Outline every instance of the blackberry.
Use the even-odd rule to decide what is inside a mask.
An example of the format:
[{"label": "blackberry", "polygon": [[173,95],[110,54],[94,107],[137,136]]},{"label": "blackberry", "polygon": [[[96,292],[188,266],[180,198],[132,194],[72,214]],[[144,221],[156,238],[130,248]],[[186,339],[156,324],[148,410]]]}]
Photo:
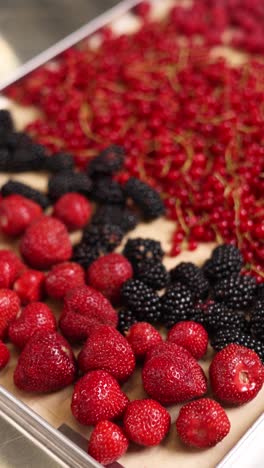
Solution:
[{"label": "blackberry", "polygon": [[18,148],[24,148],[34,144],[33,141],[29,135],[24,132],[11,132],[7,134],[6,133],[5,143],[6,147],[10,150],[13,151]]},{"label": "blackberry", "polygon": [[237,313],[231,310],[223,303],[212,303],[208,308],[205,315],[205,322],[207,330],[213,335],[222,329],[225,330],[230,328],[238,330],[245,331],[245,322],[243,314]]},{"label": "blackberry", "polygon": [[185,286],[179,283],[177,283],[169,287],[160,300],[161,306],[161,315],[162,323],[165,324],[169,329],[176,323],[183,320],[189,320],[191,315],[194,303],[194,299],[192,294],[190,290]]},{"label": "blackberry", "polygon": [[103,174],[106,175],[111,175],[117,172],[122,168],[124,161],[124,149],[121,147],[116,145],[112,145],[102,151],[99,155],[92,159],[88,166],[88,175],[92,178]]},{"label": "blackberry", "polygon": [[251,331],[252,335],[264,343],[264,300],[258,300],[255,306],[251,312],[251,318],[250,323]]},{"label": "blackberry", "polygon": [[124,234],[120,227],[112,224],[97,225],[89,224],[83,232],[82,242],[92,247],[98,248],[104,252],[111,252],[119,245],[122,240]]},{"label": "blackberry", "polygon": [[254,338],[247,334],[243,333],[239,330],[233,329],[225,330],[220,330],[214,337],[211,341],[211,345],[215,351],[219,351],[228,345],[232,343],[238,344],[246,347],[255,351],[259,356],[264,364],[264,344],[260,341]]},{"label": "blackberry", "polygon": [[136,178],[132,177],[127,181],[124,189],[128,197],[130,197],[142,212],[145,219],[150,220],[157,218],[161,216],[165,213],[165,208],[162,200],[158,192],[150,186],[144,182]]},{"label": "blackberry", "polygon": [[5,148],[0,148],[0,171],[4,171],[3,172],[7,171],[8,164],[10,156],[9,151]]},{"label": "blackberry", "polygon": [[164,255],[164,252],[161,246],[161,242],[151,239],[145,238],[136,238],[134,239],[129,239],[126,243],[123,254],[131,263],[135,268],[140,262],[147,261],[151,259],[157,261],[161,261]]},{"label": "blackberry", "polygon": [[14,123],[11,114],[8,110],[2,109],[0,111],[0,132],[12,132],[14,129]]},{"label": "blackberry", "polygon": [[137,320],[134,314],[131,310],[127,309],[121,309],[119,312],[118,325],[117,329],[123,334],[125,334],[133,324],[137,323]]},{"label": "blackberry", "polygon": [[106,205],[102,205],[98,207],[92,219],[92,223],[100,225],[103,224],[114,224],[120,227],[125,233],[135,228],[139,221],[138,216],[129,209],[119,205],[107,204]]},{"label": "blackberry", "polygon": [[111,204],[125,204],[125,197],[121,185],[117,182],[108,177],[103,177],[94,181],[93,188],[91,192],[91,198],[97,202],[103,203],[108,202]]},{"label": "blackberry", "polygon": [[53,155],[46,157],[42,168],[50,172],[58,172],[67,170],[73,170],[74,166],[74,162],[73,158],[70,154],[64,153],[57,153]]},{"label": "blackberry", "polygon": [[19,147],[15,149],[13,153],[11,153],[6,167],[6,171],[17,172],[21,172],[41,170],[43,169],[44,164],[46,157],[45,152],[40,149],[44,147],[37,145],[31,145],[27,147]]},{"label": "blackberry", "polygon": [[195,297],[200,299],[204,299],[208,296],[209,290],[209,285],[208,281],[205,277],[202,270],[191,262],[182,262],[170,271],[170,278],[172,283],[179,282],[187,286],[191,290]]},{"label": "blackberry", "polygon": [[264,301],[264,283],[262,283],[258,285],[257,288],[257,298]]},{"label": "blackberry", "polygon": [[190,320],[201,324],[202,325],[207,329],[207,326],[206,315],[202,308],[196,307],[194,307],[190,312],[187,318],[187,320]]},{"label": "blackberry", "polygon": [[89,178],[86,174],[80,172],[66,171],[61,171],[54,175],[49,179],[48,187],[48,191],[49,195],[52,200],[56,200],[63,195],[69,192],[77,192],[86,195],[90,193],[92,186],[91,180]]},{"label": "blackberry", "polygon": [[206,277],[213,283],[225,278],[228,278],[234,275],[238,275],[243,265],[243,258],[241,252],[234,246],[230,244],[224,244],[215,248],[210,259],[206,262],[203,267],[203,271]]},{"label": "blackberry", "polygon": [[136,279],[130,279],[124,283],[121,289],[121,298],[125,306],[132,310],[135,316],[138,321],[146,321],[151,323],[155,323],[160,321],[160,301],[159,297],[154,290],[149,287],[142,282]]},{"label": "blackberry", "polygon": [[215,284],[213,291],[213,298],[220,302],[224,302],[233,310],[237,310],[239,309],[244,310],[250,308],[254,303],[256,296],[256,291],[257,287],[255,279],[253,277],[245,276],[239,275],[241,276],[234,276],[225,279]]},{"label": "blackberry", "polygon": [[151,260],[144,261],[138,264],[136,268],[135,275],[137,279],[138,279],[155,290],[159,290],[166,287],[169,281],[169,276],[167,271],[165,267],[161,262],[154,259],[149,259]]},{"label": "blackberry", "polygon": [[46,195],[39,191],[27,185],[17,181],[11,180],[10,180],[2,186],[1,191],[2,196],[5,197],[12,194],[18,194],[30,199],[34,201],[40,205],[43,209],[46,209],[51,203],[49,199]]},{"label": "blackberry", "polygon": [[77,263],[79,263],[82,267],[87,268],[91,265],[90,264],[100,256],[100,251],[98,248],[94,247],[94,248],[82,242],[80,242],[74,246],[72,260]]}]

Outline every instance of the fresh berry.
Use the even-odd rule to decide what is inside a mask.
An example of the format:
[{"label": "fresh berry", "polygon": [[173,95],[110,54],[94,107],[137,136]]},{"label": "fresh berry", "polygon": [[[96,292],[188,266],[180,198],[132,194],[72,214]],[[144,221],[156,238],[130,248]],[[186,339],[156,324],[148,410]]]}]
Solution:
[{"label": "fresh berry", "polygon": [[12,287],[13,284],[17,275],[17,270],[13,262],[5,261],[0,259],[0,273],[1,271],[0,280],[0,288],[8,288]]},{"label": "fresh berry", "polygon": [[111,252],[119,245],[123,238],[124,234],[120,227],[113,224],[98,225],[94,225],[91,224],[84,230],[83,234],[82,241],[86,244],[92,249],[97,249],[101,253],[106,253]]},{"label": "fresh berry", "polygon": [[48,184],[48,192],[49,196],[52,200],[56,200],[67,193],[72,192],[76,192],[80,193],[84,195],[88,195],[91,191],[92,185],[90,178],[86,174],[79,172],[74,172],[69,170],[65,170],[57,173],[50,178]]},{"label": "fresh berry", "polygon": [[139,207],[143,214],[145,219],[150,220],[157,218],[161,216],[165,213],[165,208],[162,200],[158,192],[154,189],[144,182],[132,176],[126,183],[124,188],[127,195],[129,197],[133,200],[135,204]]},{"label": "fresh berry", "polygon": [[136,317],[138,321],[146,321],[154,323],[159,322],[160,318],[160,301],[159,297],[154,290],[150,288],[142,282],[136,279],[130,279],[124,283],[121,289],[121,297],[124,304],[126,306],[134,312]]},{"label": "fresh berry", "polygon": [[132,277],[133,273],[132,267],[128,260],[122,255],[118,253],[111,253],[101,257],[93,262],[88,269],[87,276],[88,284],[99,291],[112,302],[117,303],[120,299],[120,289],[125,282]]},{"label": "fresh berry", "polygon": [[230,431],[230,422],[226,413],[219,403],[209,398],[204,398],[188,403],[181,408],[176,423],[177,432],[181,440],[188,446],[199,448],[205,448],[213,446],[220,442]]},{"label": "fresh berry", "polygon": [[127,438],[119,426],[114,423],[110,421],[100,421],[95,427],[91,435],[88,446],[88,453],[96,460],[101,464],[106,465],[114,463],[117,459],[124,455],[127,450],[129,442]]},{"label": "fresh berry", "polygon": [[110,204],[114,204],[123,205],[125,202],[125,196],[121,185],[117,181],[113,180],[109,177],[103,177],[94,181],[93,188],[91,192],[91,199],[99,203],[105,203],[107,200]]},{"label": "fresh berry", "polygon": [[30,224],[37,218],[42,215],[42,210],[40,206],[36,203],[20,195],[13,194],[1,200],[0,205],[0,230],[5,234],[11,236],[17,236],[21,235]]},{"label": "fresh berry", "polygon": [[146,260],[139,263],[135,268],[135,277],[141,281],[155,290],[160,290],[167,286],[169,280],[169,276],[167,271],[165,267],[161,262],[154,259],[149,259],[151,260]]},{"label": "fresh berry", "polygon": [[10,358],[10,353],[6,345],[1,341],[0,342],[0,370],[2,370],[7,364]]},{"label": "fresh berry", "polygon": [[146,354],[145,361],[146,362],[154,357],[162,357],[165,355],[173,360],[175,354],[183,355],[187,359],[189,359],[191,355],[189,351],[173,342],[171,342],[165,341],[148,350]]},{"label": "fresh berry", "polygon": [[140,445],[147,446],[155,446],[161,443],[167,434],[169,430],[171,422],[171,417],[167,410],[156,401],[149,399],[144,399],[142,400],[135,400],[129,403],[124,414],[124,431],[130,440]]},{"label": "fresh berry", "polygon": [[119,171],[122,167],[124,162],[124,150],[122,147],[115,145],[111,145],[103,150],[99,155],[92,159],[88,165],[88,175],[92,177],[92,178],[103,175],[110,175],[114,173]]},{"label": "fresh berry", "polygon": [[211,339],[211,345],[216,351],[220,351],[228,345],[232,343],[243,346],[252,350],[258,355],[263,363],[264,365],[264,343],[261,341],[253,337],[248,334],[244,333],[239,329],[233,328],[228,328],[224,329],[220,329]]},{"label": "fresh berry", "polygon": [[135,368],[135,357],[132,348],[125,338],[114,328],[106,325],[100,325],[91,333],[78,357],[79,368],[85,373],[91,370],[104,370],[110,373],[113,377],[122,382],[127,380],[132,374]]},{"label": "fresh berry", "polygon": [[242,404],[252,400],[258,393],[262,387],[264,380],[264,368],[260,359],[254,351],[236,344],[230,344],[216,354],[211,363],[209,370],[211,384],[214,395],[221,401],[231,404]]},{"label": "fresh berry", "polygon": [[92,208],[90,203],[84,196],[77,193],[67,193],[58,199],[54,206],[53,216],[63,222],[70,231],[78,230],[84,227],[88,222],[91,216],[92,212]]},{"label": "fresh berry", "polygon": [[10,325],[8,331],[9,338],[11,342],[20,348],[23,348],[36,331],[41,330],[52,331],[56,331],[56,320],[50,308],[46,304],[39,302],[34,302],[27,305],[23,310]]},{"label": "fresh berry", "polygon": [[100,248],[96,247],[93,247],[88,244],[84,242],[80,242],[74,246],[72,260],[77,263],[81,265],[84,269],[90,266],[92,262],[93,262],[100,256],[101,252]]},{"label": "fresh berry", "polygon": [[12,264],[14,267],[16,271],[16,276],[17,276],[22,273],[23,269],[25,269],[25,265],[23,264],[21,260],[13,251],[6,249],[0,249],[0,261],[6,262]]},{"label": "fresh berry", "polygon": [[136,357],[140,359],[145,357],[146,353],[152,348],[163,342],[160,334],[151,324],[144,322],[140,322],[131,326],[126,334],[127,340],[130,344]]},{"label": "fresh berry", "polygon": [[122,391],[117,381],[107,372],[100,370],[96,370],[88,373],[77,382],[74,388],[71,407],[73,415],[79,423],[86,425],[94,425],[101,421],[119,418],[124,413],[129,401],[128,397]]},{"label": "fresh berry", "polygon": [[213,296],[215,300],[226,303],[231,309],[236,310],[242,309],[247,309],[253,305],[256,298],[256,282],[253,277],[245,276],[233,276],[229,278],[222,280],[214,285]]},{"label": "fresh berry", "polygon": [[70,289],[81,286],[85,285],[85,274],[83,268],[79,264],[72,262],[64,262],[53,266],[51,270],[47,274],[45,281],[45,288],[48,295],[53,298],[58,299],[63,299],[66,294]]},{"label": "fresh berry", "polygon": [[172,283],[180,283],[189,288],[197,299],[204,299],[208,296],[209,288],[209,284],[207,280],[204,275],[202,270],[191,262],[182,262],[171,270],[170,271],[170,278]]},{"label": "fresh berry", "polygon": [[138,223],[139,223],[139,219],[136,213],[129,209],[121,205],[106,204],[98,207],[94,215],[93,214],[92,222],[94,225],[98,225],[111,224],[119,226],[123,232],[127,232],[135,228]]},{"label": "fresh berry", "polygon": [[20,300],[18,296],[14,291],[7,289],[0,289],[0,340],[6,338],[8,330],[8,327],[11,323],[16,317],[20,310]]},{"label": "fresh berry", "polygon": [[60,335],[53,331],[39,330],[29,339],[18,359],[17,365],[14,374],[14,383],[19,389],[30,392],[49,392],[61,389],[71,384],[76,379],[77,371],[74,355],[67,341]]},{"label": "fresh berry", "polygon": [[164,255],[164,251],[162,249],[160,242],[152,239],[144,238],[136,238],[132,239],[129,239],[126,243],[123,253],[128,259],[131,262],[133,266],[137,267],[138,264],[142,262],[147,261],[152,259],[157,261],[161,261]]},{"label": "fresh berry", "polygon": [[49,216],[43,216],[34,222],[27,228],[21,241],[20,248],[21,254],[29,265],[35,268],[43,269],[48,268],[57,263],[68,260],[72,254],[72,248],[68,233],[64,224],[60,221]]},{"label": "fresh berry", "polygon": [[31,269],[27,269],[22,273],[14,283],[13,287],[20,299],[22,304],[25,305],[31,302],[39,301],[43,298],[44,292],[45,274],[39,271]]},{"label": "fresh berry", "polygon": [[89,336],[95,325],[101,324],[116,327],[118,322],[118,315],[109,302],[101,293],[88,286],[82,286],[73,289],[66,294],[64,301],[63,313],[60,319],[60,327],[64,335],[71,341],[84,341]]},{"label": "fresh berry", "polygon": [[11,153],[10,151],[9,157],[6,164],[5,170],[11,172],[16,172],[14,173],[40,170],[43,168],[43,164],[46,158],[45,150],[43,146],[36,144],[30,144],[26,146],[19,146],[15,147]]},{"label": "fresh berry", "polygon": [[239,311],[235,311],[231,309],[227,304],[223,303],[216,303],[212,302],[208,307],[205,314],[205,326],[211,335],[213,335],[220,330],[233,329],[239,330],[243,330],[246,324],[243,314]]},{"label": "fresh berry", "polygon": [[184,320],[188,320],[190,316],[194,303],[194,298],[191,291],[185,286],[180,283],[176,283],[168,288],[160,300],[161,308],[161,322],[169,328],[178,322]]},{"label": "fresh berry", "polygon": [[251,318],[250,322],[251,330],[252,335],[264,343],[264,300],[258,300],[255,305],[255,306],[251,312]]},{"label": "fresh berry", "polygon": [[43,163],[43,169],[44,169],[51,172],[58,172],[68,170],[73,170],[74,166],[74,161],[73,157],[69,154],[65,153],[55,153],[50,157],[46,157],[44,162]]},{"label": "fresh berry", "polygon": [[6,109],[1,109],[0,112],[0,131],[5,133],[12,132],[14,129],[14,124],[10,111]]},{"label": "fresh berry", "polygon": [[46,195],[39,191],[21,182],[13,180],[10,180],[4,184],[1,189],[2,197],[6,197],[12,194],[17,194],[25,197],[31,200],[42,207],[44,209],[45,209],[50,205],[50,201]]},{"label": "fresh berry", "polygon": [[130,310],[124,308],[120,310],[118,314],[118,330],[123,334],[125,334],[133,324],[137,323],[137,320],[134,313]]},{"label": "fresh berry", "polygon": [[184,321],[178,323],[169,331],[168,338],[168,342],[173,342],[184,348],[188,350],[195,359],[199,359],[203,357],[207,350],[208,342],[208,335],[206,331],[203,326],[199,324],[192,321]]},{"label": "fresh berry", "polygon": [[204,264],[203,269],[205,276],[213,283],[217,281],[221,280],[225,278],[229,278],[234,275],[238,275],[242,267],[243,263],[243,258],[239,249],[234,246],[230,244],[224,244],[215,248],[210,259]]}]

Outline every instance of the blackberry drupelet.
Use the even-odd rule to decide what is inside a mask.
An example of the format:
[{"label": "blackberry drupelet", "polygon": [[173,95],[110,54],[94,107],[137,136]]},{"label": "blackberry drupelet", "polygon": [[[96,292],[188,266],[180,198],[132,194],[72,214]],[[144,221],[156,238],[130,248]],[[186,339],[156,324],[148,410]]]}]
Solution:
[{"label": "blackberry drupelet", "polygon": [[0,112],[0,132],[12,132],[14,129],[14,123],[11,114],[8,110],[5,109],[1,109]]},{"label": "blackberry drupelet", "polygon": [[101,203],[120,204],[125,204],[125,197],[124,193],[120,184],[109,177],[103,177],[94,181],[93,187],[91,193],[91,198],[95,201]]},{"label": "blackberry drupelet", "polygon": [[117,329],[123,334],[125,334],[133,324],[137,323],[137,320],[134,314],[131,310],[127,309],[121,309],[119,312],[118,325]]},{"label": "blackberry drupelet", "polygon": [[255,279],[252,277],[240,275],[241,276],[233,276],[229,278],[224,279],[215,284],[213,291],[213,298],[217,301],[226,303],[232,310],[237,310],[239,309],[244,310],[252,307],[256,299],[256,293],[257,287]]},{"label": "blackberry drupelet", "polygon": [[61,171],[54,175],[49,179],[48,188],[48,194],[52,200],[56,200],[66,193],[71,192],[77,192],[85,195],[89,194],[92,188],[92,182],[86,174],[80,172],[66,171]]},{"label": "blackberry drupelet", "polygon": [[92,178],[102,175],[111,175],[117,172],[122,168],[124,161],[124,149],[121,147],[116,145],[112,145],[102,151],[99,155],[92,159],[88,166],[88,175]]},{"label": "blackberry drupelet", "polygon": [[215,351],[219,351],[231,343],[235,343],[253,350],[258,354],[264,364],[264,344],[260,341],[254,338],[247,334],[243,333],[239,330],[233,329],[221,330],[215,335],[211,341],[211,345]]},{"label": "blackberry drupelet", "polygon": [[74,246],[72,260],[77,263],[79,263],[82,267],[87,268],[91,265],[90,264],[100,256],[100,250],[95,247],[92,247],[82,242],[80,242]]},{"label": "blackberry drupelet", "polygon": [[257,301],[252,311],[251,312],[251,318],[250,322],[251,332],[254,337],[264,343],[264,299]]},{"label": "blackberry drupelet", "polygon": [[138,321],[146,321],[152,323],[156,323],[160,321],[160,301],[159,297],[154,290],[143,283],[143,282],[136,279],[130,279],[124,283],[121,289],[121,298],[125,306],[132,310],[135,316]]},{"label": "blackberry drupelet", "polygon": [[163,250],[160,242],[152,239],[145,238],[137,238],[133,239],[128,239],[125,246],[123,253],[135,268],[136,268],[138,263],[152,259],[156,261],[161,261],[164,255],[164,251]]},{"label": "blackberry drupelet", "polygon": [[142,212],[145,219],[150,220],[157,218],[161,216],[165,213],[165,208],[162,200],[158,192],[150,186],[144,182],[136,178],[132,177],[127,181],[124,189],[128,197],[130,197]]},{"label": "blackberry drupelet", "polygon": [[46,195],[39,191],[27,185],[17,181],[11,180],[10,180],[2,186],[1,191],[2,196],[5,197],[12,194],[18,194],[30,199],[34,201],[40,205],[43,209],[46,209],[51,203],[49,199]]},{"label": "blackberry drupelet", "polygon": [[129,209],[119,205],[107,204],[98,207],[92,219],[92,223],[96,225],[109,224],[113,224],[119,226],[125,233],[135,228],[139,222],[139,218],[134,212]]},{"label": "blackberry drupelet", "polygon": [[192,312],[193,312],[194,300],[192,293],[188,288],[180,283],[176,283],[169,287],[160,300],[161,306],[161,321],[166,327],[171,328],[175,324],[180,321],[185,320],[189,320]]},{"label": "blackberry drupelet", "polygon": [[208,296],[209,290],[209,285],[208,281],[205,277],[202,270],[194,264],[190,262],[182,262],[171,270],[170,271],[170,278],[172,283],[179,282],[183,284],[189,288],[197,299],[204,299]]},{"label": "blackberry drupelet", "polygon": [[201,324],[202,325],[207,329],[206,315],[202,308],[196,307],[194,307],[190,312],[190,313],[187,319]]},{"label": "blackberry drupelet", "polygon": [[57,153],[53,155],[46,157],[45,161],[43,165],[43,169],[47,170],[47,171],[56,173],[57,172],[68,170],[73,170],[74,166],[74,162],[73,158],[70,154],[64,153]]},{"label": "blackberry drupelet", "polygon": [[243,265],[243,258],[241,252],[234,246],[230,244],[224,244],[215,248],[210,259],[204,264],[203,269],[204,275],[213,283],[225,278],[229,278],[233,275],[238,275]]},{"label": "blackberry drupelet", "polygon": [[135,269],[135,277],[141,281],[155,290],[159,290],[167,286],[169,279],[169,275],[165,267],[161,262],[154,259],[143,261],[138,264]]},{"label": "blackberry drupelet", "polygon": [[92,247],[94,247],[106,253],[112,252],[121,242],[124,234],[120,227],[113,224],[97,225],[90,224],[84,229],[83,233],[82,242]]}]

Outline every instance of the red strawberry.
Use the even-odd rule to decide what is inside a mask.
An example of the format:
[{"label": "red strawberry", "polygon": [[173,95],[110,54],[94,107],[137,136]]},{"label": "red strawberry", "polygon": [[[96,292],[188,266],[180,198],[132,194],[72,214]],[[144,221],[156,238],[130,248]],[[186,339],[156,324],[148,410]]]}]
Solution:
[{"label": "red strawberry", "polygon": [[147,351],[145,361],[147,361],[154,357],[158,357],[166,355],[173,358],[175,355],[175,353],[180,355],[180,356],[184,355],[187,360],[191,357],[192,357],[189,351],[188,351],[184,348],[174,343],[166,342],[162,342],[154,347]]},{"label": "red strawberry", "polygon": [[106,465],[113,463],[124,454],[127,450],[129,442],[127,438],[122,431],[119,426],[112,422],[108,421],[100,421],[95,427],[91,435],[88,447],[88,453],[101,464]]},{"label": "red strawberry", "polygon": [[126,381],[135,369],[135,358],[131,347],[127,341],[115,328],[105,325],[100,325],[91,333],[78,357],[78,362],[80,369],[84,372],[98,369],[107,371],[115,378],[120,381]]},{"label": "red strawberry", "polygon": [[30,266],[40,269],[45,269],[57,263],[68,260],[72,254],[72,248],[69,236],[65,226],[60,220],[48,216],[42,216],[30,225],[26,230],[20,245],[20,250],[22,255]]},{"label": "red strawberry", "polygon": [[126,434],[130,440],[140,445],[147,446],[153,446],[157,445],[162,441],[169,431],[171,420],[170,415],[167,410],[156,401],[149,399],[144,399],[142,400],[136,400],[129,403],[125,412],[124,419],[124,429]]},{"label": "red strawberry", "polygon": [[173,328],[169,331],[168,338],[167,338],[169,342],[173,342],[181,346],[186,349],[191,353],[194,358],[199,359],[205,354],[207,349],[208,343],[208,335],[206,331],[202,325],[192,321],[182,321],[173,326]]},{"label": "red strawberry", "polygon": [[0,280],[0,288],[10,288],[13,284],[18,275],[22,272],[25,267],[21,261],[15,253],[11,251],[3,249],[4,250],[0,250],[0,269],[1,273]]},{"label": "red strawberry", "polygon": [[14,321],[10,324],[8,332],[10,341],[14,344],[20,348],[23,348],[31,337],[38,330],[56,331],[56,321],[52,311],[46,304],[39,302],[33,302],[25,307],[21,313]]},{"label": "red strawberry", "polygon": [[115,419],[121,417],[129,401],[127,396],[122,391],[116,380],[107,372],[99,370],[95,370],[88,373],[77,382],[74,388],[71,407],[73,414],[79,423],[86,425],[94,425],[101,421]]},{"label": "red strawberry", "polygon": [[226,413],[219,403],[209,398],[204,398],[189,403],[183,406],[180,410],[179,415],[176,421],[176,426],[180,439],[187,445],[198,448],[205,448],[213,446],[220,442],[230,431],[230,422]]},{"label": "red strawberry", "polygon": [[51,297],[57,299],[62,299],[66,294],[69,290],[76,287],[85,285],[85,276],[83,268],[79,264],[72,262],[63,262],[52,267],[51,271],[48,272],[46,279],[45,285],[47,294]]},{"label": "red strawberry", "polygon": [[264,380],[264,367],[259,357],[254,351],[242,346],[235,344],[230,344],[215,355],[210,365],[209,372],[213,393],[218,399],[231,404],[242,404],[252,400],[258,393],[262,387]]},{"label": "red strawberry", "polygon": [[28,341],[19,358],[14,374],[14,383],[19,389],[30,392],[49,392],[58,390],[71,384],[76,378],[77,370],[74,356],[70,347],[66,340],[56,332],[43,330],[39,330]]},{"label": "red strawberry", "polygon": [[101,293],[88,286],[81,286],[68,292],[64,300],[64,306],[62,315],[60,319],[60,327],[64,335],[71,341],[83,341],[89,336],[95,325],[102,324],[108,325],[116,327],[118,322],[118,315],[109,302]]},{"label": "red strawberry", "polygon": [[10,358],[10,353],[6,345],[1,341],[0,342],[0,370],[2,370],[7,364]]},{"label": "red strawberry", "polygon": [[42,215],[42,209],[37,203],[22,196],[17,194],[13,194],[4,198],[0,203],[0,228],[4,234],[11,236],[17,236],[21,235],[30,224],[37,218]]},{"label": "red strawberry", "polygon": [[65,224],[70,231],[75,230],[83,228],[88,222],[91,216],[92,212],[92,207],[90,203],[84,196],[77,193],[71,192],[73,193],[67,193],[59,198],[54,207],[53,216],[57,218]]},{"label": "red strawberry", "polygon": [[100,292],[111,301],[115,303],[119,301],[120,297],[120,290],[123,283],[132,277],[133,273],[132,267],[128,260],[123,255],[116,253],[110,253],[110,254],[100,257],[91,264],[87,273],[87,279],[89,284]]},{"label": "red strawberry", "polygon": [[20,298],[23,305],[33,302],[41,300],[44,292],[45,274],[41,272],[36,270],[28,269],[23,272],[15,282],[13,287],[16,292]]},{"label": "red strawberry", "polygon": [[18,296],[15,292],[8,289],[0,289],[0,339],[4,339],[7,334],[9,324],[15,319],[17,315],[20,310],[20,300]]},{"label": "red strawberry", "polygon": [[130,327],[126,335],[126,337],[132,348],[136,357],[140,359],[144,357],[149,350],[163,342],[162,341],[162,338],[159,332],[150,324],[146,322],[138,322]]}]

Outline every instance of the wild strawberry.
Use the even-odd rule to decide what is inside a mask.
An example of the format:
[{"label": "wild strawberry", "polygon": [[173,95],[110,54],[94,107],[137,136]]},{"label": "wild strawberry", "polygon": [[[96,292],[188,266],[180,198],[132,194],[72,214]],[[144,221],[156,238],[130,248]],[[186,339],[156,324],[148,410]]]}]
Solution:
[{"label": "wild strawberry", "polygon": [[135,358],[131,347],[127,341],[115,328],[105,325],[100,325],[91,333],[78,357],[78,363],[80,368],[84,373],[90,370],[94,370],[98,369],[107,371],[115,378],[119,381],[126,381],[135,369]]},{"label": "wild strawberry", "polygon": [[0,370],[2,370],[7,364],[10,358],[10,353],[6,345],[1,341],[0,342]]},{"label": "wild strawberry", "polygon": [[90,203],[84,196],[78,193],[70,192],[72,193],[67,193],[58,199],[54,206],[53,216],[63,222],[66,226],[71,231],[83,228],[88,222],[91,216],[92,212],[92,207]]},{"label": "wild strawberry", "polygon": [[120,291],[122,284],[132,277],[133,271],[131,264],[123,255],[116,253],[110,253],[110,254],[100,257],[91,264],[87,273],[87,279],[89,284],[100,292],[111,301],[115,303],[119,301],[120,297]]},{"label": "wild strawberry", "polygon": [[169,431],[171,420],[170,415],[167,410],[156,401],[149,399],[145,399],[141,400],[136,400],[129,403],[124,415],[124,429],[126,434],[130,440],[140,445],[147,446],[153,446],[157,445],[162,441]]},{"label": "wild strawberry", "polygon": [[14,374],[14,383],[19,389],[30,392],[49,392],[58,390],[65,387],[73,382],[77,374],[77,370],[74,356],[70,347],[66,340],[56,332],[43,330],[39,330],[30,338],[19,357],[17,365]]},{"label": "wild strawberry", "polygon": [[130,327],[126,335],[126,337],[132,348],[136,357],[140,359],[144,357],[149,350],[163,342],[162,341],[162,338],[159,332],[150,324],[146,322],[138,322]]},{"label": "wild strawberry", "polygon": [[118,322],[118,316],[116,311],[112,307],[108,300],[99,292],[88,286],[82,286],[73,289],[66,294],[64,301],[63,312],[60,318],[60,327],[64,335],[71,341],[84,341],[89,336],[95,325],[102,324],[116,327]]},{"label": "wild strawberry", "polygon": [[22,255],[28,264],[33,267],[39,269],[45,269],[57,263],[68,260],[72,254],[72,248],[69,236],[65,226],[60,220],[47,216],[42,216],[32,223],[26,230],[20,244],[20,250]]},{"label": "wild strawberry", "polygon": [[203,398],[189,403],[183,406],[180,410],[179,415],[176,421],[176,426],[180,439],[187,445],[198,448],[205,448],[213,446],[220,442],[229,432],[230,428],[230,423],[226,413],[219,403],[209,398]]},{"label": "wild strawberry", "polygon": [[43,297],[44,292],[45,274],[41,272],[36,270],[28,269],[23,272],[15,282],[13,287],[16,292],[20,298],[23,305],[33,302],[41,300]]},{"label": "wild strawberry", "polygon": [[222,401],[232,404],[242,404],[254,399],[262,387],[264,380],[264,368],[258,355],[252,350],[236,344],[230,344],[215,355],[210,365],[209,372],[212,389],[215,396]]},{"label": "wild strawberry", "polygon": [[129,402],[128,397],[122,391],[116,380],[107,372],[99,370],[95,370],[88,373],[77,382],[74,388],[71,407],[73,414],[79,423],[86,425],[94,425],[101,421],[115,419],[121,417]]},{"label": "wild strawberry", "polygon": [[0,230],[5,234],[9,236],[17,236],[21,235],[30,224],[37,218],[42,215],[42,209],[37,203],[22,196],[17,194],[12,194],[1,200],[0,205]]},{"label": "wild strawberry", "polygon": [[195,359],[200,359],[206,352],[208,344],[208,335],[206,331],[202,325],[198,323],[191,321],[182,321],[173,326],[168,335],[168,342],[173,342],[181,346],[189,351]]},{"label": "wild strawberry", "polygon": [[15,253],[9,250],[2,249],[4,250],[0,250],[0,269],[1,273],[0,278],[0,288],[10,288],[13,284],[18,275],[22,272],[25,267],[21,261]]},{"label": "wild strawberry", "polygon": [[15,292],[8,289],[0,289],[0,339],[4,339],[7,335],[8,327],[12,321],[16,318],[17,315],[20,310],[20,300],[18,296]]},{"label": "wild strawberry", "polygon": [[88,447],[88,453],[95,459],[100,463],[104,465],[112,464],[126,452],[128,447],[129,442],[127,438],[119,426],[114,423],[110,421],[100,421],[95,427],[91,435]]},{"label": "wild strawberry", "polygon": [[27,305],[23,310],[17,317],[10,325],[8,331],[9,338],[11,342],[20,348],[23,348],[31,337],[38,330],[56,331],[56,320],[50,308],[46,304],[39,302],[34,302]]},{"label": "wild strawberry", "polygon": [[45,286],[46,291],[49,296],[56,299],[63,299],[67,292],[71,289],[76,287],[85,285],[85,276],[83,268],[78,264],[74,262],[63,262],[52,267],[51,271],[48,272],[46,277]]}]

